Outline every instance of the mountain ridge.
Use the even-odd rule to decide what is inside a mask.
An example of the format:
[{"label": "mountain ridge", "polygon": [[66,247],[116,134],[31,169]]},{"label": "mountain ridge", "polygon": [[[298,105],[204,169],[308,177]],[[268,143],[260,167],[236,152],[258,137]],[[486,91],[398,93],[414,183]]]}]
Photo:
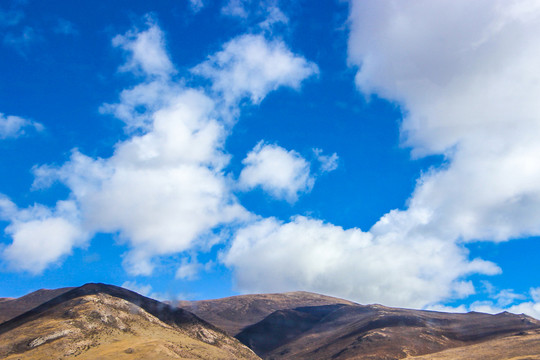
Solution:
[{"label": "mountain ridge", "polygon": [[[504,312],[493,315],[476,312],[462,314],[388,307],[378,304],[364,305],[338,298],[302,291],[268,294],[239,295],[220,299],[164,303],[117,286],[98,283],[89,283],[79,287],[48,290],[42,289],[16,299],[0,300],[0,311],[14,305],[17,311],[28,310],[0,324],[0,357],[11,360],[28,359],[69,358],[76,356],[80,359],[135,359],[139,358],[166,359],[191,358],[211,359],[320,360],[332,359],[339,360],[358,359],[373,360],[408,359],[422,360],[517,359],[540,360],[540,321],[531,317]],[[29,309],[25,308],[34,305],[41,300],[47,300]],[[468,350],[477,352],[473,358]]]},{"label": "mountain ridge", "polygon": [[187,358],[216,359],[259,359],[251,350],[221,330],[185,310],[173,307],[117,286],[95,283],[91,283],[69,290],[5,322],[0,325],[0,359],[40,359],[77,357],[83,359],[102,358],[106,359],[137,358],[168,359]]}]

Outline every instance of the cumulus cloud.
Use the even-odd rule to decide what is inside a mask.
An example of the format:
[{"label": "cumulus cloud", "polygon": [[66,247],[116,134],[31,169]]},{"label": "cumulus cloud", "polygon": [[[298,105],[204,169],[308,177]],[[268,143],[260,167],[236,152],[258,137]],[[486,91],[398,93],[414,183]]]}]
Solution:
[{"label": "cumulus cloud", "polygon": [[[66,254],[75,246],[82,246],[88,237],[97,232],[116,234],[130,249],[124,257],[124,267],[132,275],[150,275],[159,257],[194,250],[206,250],[223,240],[221,234],[224,229],[249,219],[253,216],[239,204],[232,191],[234,187],[225,169],[231,157],[224,151],[224,142],[230,131],[230,124],[225,124],[222,111],[216,111],[216,100],[200,90],[191,89],[173,81],[171,75],[176,72],[166,52],[163,33],[153,19],[148,19],[144,30],[133,30],[113,38],[113,44],[125,50],[127,61],[120,69],[136,74],[142,79],[139,84],[121,92],[119,102],[102,106],[101,111],[112,114],[125,123],[129,138],[116,144],[113,155],[108,158],[93,158],[73,150],[70,160],[60,166],[43,165],[34,167],[34,190],[45,189],[56,181],[63,182],[70,190],[69,201],[59,202],[54,210],[37,204],[33,210],[18,211],[13,203],[2,200],[1,214],[11,223],[5,230],[14,239],[2,254],[16,268],[37,273]],[[295,79],[291,81],[278,69],[277,77],[267,70],[264,63],[254,64],[246,72],[265,73],[266,79],[256,82],[264,92],[258,92],[258,101],[268,92],[280,85],[299,86],[297,74],[287,73]],[[47,245],[46,255],[32,262],[22,257],[25,250],[37,241],[41,241],[34,249]],[[179,278],[189,279],[194,277],[199,266],[196,262],[181,263],[177,274]],[[301,58],[287,51],[284,56],[294,63],[308,64]],[[244,50],[241,46],[237,55],[228,47],[227,52],[233,59],[242,59]],[[283,45],[273,44],[274,54],[285,49]],[[27,214],[23,221],[19,219],[21,213]],[[268,49],[268,43],[258,44]],[[256,69],[257,65],[262,66],[261,72]],[[69,206],[72,212],[63,211]],[[232,39],[232,43],[243,42]],[[222,78],[215,71],[216,78]]]},{"label": "cumulus cloud", "polygon": [[207,61],[195,67],[192,71],[211,80],[213,91],[220,95],[226,104],[233,105],[245,97],[249,97],[254,104],[258,104],[270,92],[281,86],[286,86],[295,89],[299,89],[302,81],[311,76],[318,73],[318,66],[304,58],[291,52],[282,41],[276,40],[270,41],[261,35],[243,35],[232,40],[224,45],[223,50],[209,57]]},{"label": "cumulus cloud", "polygon": [[[540,43],[535,39],[540,27],[540,5],[529,1],[410,1],[406,2],[353,0],[350,5],[349,63],[357,68],[356,85],[368,97],[373,94],[399,103],[404,113],[401,131],[404,146],[410,147],[415,157],[441,153],[446,160],[443,166],[426,171],[420,178],[405,210],[393,210],[386,214],[367,232],[354,229],[345,230],[335,226],[298,218],[286,223],[268,220],[257,223],[238,233],[225,260],[235,271],[238,286],[241,290],[252,291],[303,288],[350,298],[362,302],[378,301],[401,306],[423,307],[449,298],[471,295],[475,290],[472,282],[464,280],[468,273],[495,274],[501,271],[496,265],[479,259],[469,260],[463,242],[479,240],[502,241],[523,236],[540,234],[540,148],[538,140],[540,136],[540,85],[537,68],[540,58]],[[500,295],[498,307],[516,299],[508,292]],[[266,288],[256,277],[263,275],[270,285]]]},{"label": "cumulus cloud", "polygon": [[43,131],[44,126],[40,123],[33,121],[18,116],[6,115],[0,112],[0,139],[15,138],[25,135],[29,130],[36,131]]},{"label": "cumulus cloud", "polygon": [[260,292],[305,289],[322,293],[339,295],[345,298],[359,300],[365,303],[380,302],[389,305],[419,307],[436,302],[442,297],[464,297],[474,292],[471,283],[459,279],[471,273],[495,274],[501,270],[495,265],[481,260],[468,261],[466,250],[454,244],[434,238],[417,237],[406,241],[395,235],[377,236],[356,228],[346,230],[338,226],[298,215],[289,222],[284,223],[273,218],[263,219],[238,231],[231,247],[223,256],[224,263],[234,268],[238,288],[245,292]]},{"label": "cumulus cloud", "polygon": [[1,256],[12,270],[24,271],[34,274],[42,273],[49,264],[57,263],[65,256],[70,254],[74,247],[81,247],[86,244],[90,234],[81,229],[79,215],[75,204],[71,201],[59,201],[54,210],[40,205],[35,205],[26,209],[20,209],[4,195],[0,195],[0,219],[11,222],[3,231],[14,240],[2,250]]},{"label": "cumulus cloud", "polygon": [[540,234],[538,214],[540,207],[540,166],[536,160],[540,154],[537,138],[540,133],[540,107],[536,99],[540,94],[536,65],[540,57],[540,46],[534,37],[540,26],[540,7],[534,2],[481,1],[472,3],[465,1],[445,1],[430,4],[418,1],[403,3],[354,1],[351,10],[350,62],[359,66],[355,82],[365,94],[374,93],[400,102],[405,110],[402,128],[404,144],[411,147],[414,155],[443,154],[448,160],[448,167],[434,170],[422,176],[410,202],[410,209],[422,209],[430,218],[423,224],[418,224],[424,230],[446,238],[470,240],[480,239],[500,241],[515,237]]},{"label": "cumulus cloud", "polygon": [[70,161],[59,168],[41,167],[36,169],[36,186],[58,179],[67,184],[80,207],[84,217],[86,226],[97,231],[110,233],[119,232],[121,238],[130,244],[133,249],[124,259],[124,264],[131,274],[151,274],[153,267],[151,257],[185,251],[194,246],[194,242],[208,236],[212,228],[238,220],[248,216],[247,212],[240,206],[230,192],[226,177],[222,173],[223,167],[228,161],[228,157],[221,148],[225,133],[224,127],[212,117],[213,101],[196,90],[184,90],[168,106],[152,114],[153,130],[143,135],[135,136],[117,145],[114,155],[108,159],[93,159],[77,152],[73,153]]},{"label": "cumulus cloud", "polygon": [[275,144],[266,144],[260,141],[242,162],[244,166],[239,178],[239,185],[244,189],[248,190],[259,187],[276,198],[281,199],[285,199],[290,202],[295,202],[300,193],[309,192],[312,188],[315,180],[310,174],[310,164],[298,153],[293,150],[289,151]]},{"label": "cumulus cloud", "polygon": [[156,23],[151,17],[147,16],[147,29],[143,31],[131,31],[123,35],[116,36],[113,40],[113,45],[121,48],[126,51],[127,57],[127,61],[120,69],[121,71],[134,72],[141,72],[147,76],[167,77],[175,71],[174,67],[166,52],[164,34]]}]

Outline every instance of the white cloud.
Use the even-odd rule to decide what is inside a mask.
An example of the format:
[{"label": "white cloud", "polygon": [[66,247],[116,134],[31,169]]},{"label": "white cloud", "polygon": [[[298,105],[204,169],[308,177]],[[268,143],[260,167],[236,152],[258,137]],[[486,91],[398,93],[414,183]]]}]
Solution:
[{"label": "white cloud", "polygon": [[300,56],[293,54],[282,41],[275,40],[271,41],[266,40],[262,35],[243,35],[232,40],[224,45],[223,50],[209,57],[207,61],[195,67],[192,71],[196,74],[206,77],[212,81],[212,89],[221,96],[226,104],[233,105],[245,97],[249,97],[253,103],[258,104],[271,91],[283,86],[299,89],[302,81],[311,76],[318,73],[317,65]]},{"label": "white cloud", "polygon": [[324,150],[315,148],[313,151],[316,157],[320,164],[320,172],[324,173],[333,171],[333,170],[337,169],[339,157],[338,157],[337,153],[333,153],[332,155],[323,155],[323,151]]},{"label": "white cloud", "polygon": [[46,185],[56,178],[67,184],[80,207],[87,227],[96,231],[111,233],[117,232],[133,249],[123,261],[130,274],[149,274],[153,271],[152,257],[185,251],[204,242],[204,238],[211,236],[211,229],[249,216],[230,193],[228,181],[222,172],[224,165],[228,163],[228,157],[221,149],[226,134],[222,125],[212,117],[213,101],[196,90],[184,90],[168,106],[153,113],[152,131],[143,135],[135,136],[117,145],[114,155],[108,159],[92,159],[74,151],[71,160],[58,169],[43,167],[36,169],[36,186]]},{"label": "white cloud", "polygon": [[[465,296],[474,292],[472,283],[462,279],[470,273],[495,274],[501,270],[494,264],[477,259],[470,261],[463,243],[480,239],[498,241],[540,233],[540,144],[540,84],[537,65],[540,61],[540,44],[535,38],[540,29],[540,5],[529,1],[406,1],[359,1],[351,1],[349,51],[349,63],[358,67],[355,84],[367,96],[374,94],[399,102],[405,114],[401,129],[404,145],[411,147],[414,157],[441,153],[447,160],[444,165],[422,174],[405,210],[393,210],[384,216],[367,232],[354,229],[348,230],[298,219],[284,224],[271,220],[253,225],[239,232],[224,260],[233,267],[239,288],[243,291],[260,291],[304,288],[350,298],[362,302],[376,301],[401,306],[425,307],[448,298]],[[514,293],[500,293],[495,306],[502,307],[517,299]],[[268,280],[268,287],[255,279],[263,273]]]},{"label": "white cloud", "polygon": [[0,139],[15,138],[22,136],[26,134],[28,130],[39,131],[43,131],[44,127],[43,125],[37,122],[26,119],[16,116],[10,115],[6,115],[0,112]]},{"label": "white cloud", "polygon": [[138,72],[142,71],[146,76],[168,77],[175,72],[174,67],[167,54],[165,47],[164,35],[159,27],[151,17],[147,16],[147,29],[143,31],[131,31],[123,35],[117,35],[113,40],[113,45],[122,48],[128,55],[127,61],[120,69],[121,71],[134,72]]},{"label": "white cloud", "polygon": [[90,235],[80,228],[78,212],[74,203],[70,201],[59,201],[54,210],[39,205],[35,205],[26,209],[19,209],[6,196],[0,195],[0,218],[11,222],[4,231],[13,239],[12,243],[6,246],[2,251],[1,256],[13,270],[26,271],[35,274],[41,274],[49,264],[57,263],[65,256],[70,254],[73,248],[85,246]]},{"label": "white cloud", "polygon": [[288,17],[275,5],[271,5],[266,8],[267,15],[265,19],[259,25],[260,28],[266,31],[272,31],[273,27],[278,24],[287,24],[289,21]]},{"label": "white cloud", "polygon": [[203,0],[189,0],[190,6],[193,12],[197,13],[198,12],[204,7],[204,3]]},{"label": "white cloud", "polygon": [[126,281],[120,286],[127,289],[128,289],[137,293],[145,296],[149,296],[152,291],[152,286],[148,284],[140,284],[134,281]]},{"label": "white cloud", "polygon": [[[70,213],[37,205],[45,215],[30,212],[24,223],[12,216],[7,219],[13,222],[6,228],[13,240],[4,253],[14,267],[38,273],[76,246],[81,246],[83,235],[99,232],[118,234],[118,238],[129,246],[130,250],[124,257],[124,266],[129,273],[135,275],[150,275],[160,257],[188,251],[206,251],[221,240],[226,228],[253,217],[239,203],[232,192],[233,184],[225,169],[230,157],[223,149],[231,124],[225,124],[223,111],[216,111],[216,100],[199,90],[190,89],[172,81],[170,75],[176,72],[165,51],[162,30],[151,20],[147,20],[147,29],[116,36],[113,43],[127,51],[127,62],[121,69],[142,75],[142,83],[120,93],[119,103],[103,105],[101,110],[112,114],[126,123],[130,137],[116,144],[114,154],[108,158],[91,158],[74,149],[70,160],[61,166],[38,166],[34,168],[35,180],[33,190],[46,188],[56,181],[64,183],[70,190],[69,200],[62,203],[71,205],[78,218],[71,220]],[[258,100],[279,85],[299,86],[298,74],[280,72],[278,76],[268,75],[257,83],[264,92],[258,92]],[[26,261],[19,250],[42,240],[37,229],[45,229],[42,233],[56,235],[38,245],[49,246],[51,255],[42,257],[39,263]],[[194,277],[193,264],[182,264],[177,274],[181,279]],[[266,63],[252,63],[247,73],[264,73]],[[287,51],[284,56],[295,64],[308,64],[301,58]],[[10,214],[14,212],[14,204],[2,202],[1,213]],[[281,51],[283,47],[273,44],[271,54]],[[229,48],[229,55],[242,59],[242,54],[232,54]],[[243,37],[230,43],[242,43]],[[222,78],[216,70],[215,78]],[[295,79],[288,81],[288,74]]]},{"label": "white cloud", "polygon": [[[507,289],[503,290],[494,296],[495,301],[490,300],[474,302],[468,307],[469,311],[473,311],[484,312],[494,314],[505,311],[517,314],[526,314],[540,320],[540,299],[538,295],[539,288],[531,288],[528,296],[517,294],[512,289]],[[528,298],[530,297],[529,301],[522,301]],[[516,300],[521,300],[521,302],[516,302]]]},{"label": "white cloud", "polygon": [[239,178],[239,183],[241,187],[248,190],[259,187],[279,199],[285,199],[290,202],[295,202],[300,193],[309,192],[312,188],[315,180],[310,174],[310,164],[299,154],[293,150],[289,151],[277,145],[259,142],[242,162],[244,166]]},{"label": "white cloud", "polygon": [[471,282],[459,280],[470,273],[495,274],[501,270],[494,264],[477,259],[472,261],[467,260],[467,251],[457,245],[434,238],[412,237],[405,241],[396,234],[375,235],[355,228],[346,230],[340,227],[317,220],[298,216],[285,224],[273,218],[260,220],[238,231],[230,249],[222,257],[223,262],[233,268],[237,287],[243,292],[289,291],[300,289],[334,295],[366,303],[378,302],[386,305],[420,307],[451,297],[464,297],[474,292]]},{"label": "white cloud", "polygon": [[204,266],[196,261],[191,261],[187,258],[183,258],[179,267],[176,273],[176,278],[184,280],[193,280],[197,279],[199,273]]},{"label": "white cloud", "polygon": [[[409,210],[401,216],[413,211],[424,211],[429,218],[417,230],[452,240],[459,239],[470,240],[481,239],[501,241],[516,237],[539,234],[540,186],[540,165],[536,160],[540,154],[537,138],[540,134],[540,106],[537,100],[540,90],[536,65],[540,59],[540,45],[534,36],[540,29],[540,7],[531,1],[446,1],[430,3],[424,2],[354,1],[351,10],[350,62],[359,66],[355,82],[365,94],[374,93],[400,102],[406,111],[402,126],[402,133],[406,145],[411,146],[414,155],[445,154],[449,166],[426,173],[420,180],[410,202]],[[390,214],[385,220],[393,221]]]},{"label": "white cloud", "polygon": [[251,1],[249,0],[229,0],[223,7],[221,11],[224,15],[243,18],[247,18],[249,11],[247,7]]}]

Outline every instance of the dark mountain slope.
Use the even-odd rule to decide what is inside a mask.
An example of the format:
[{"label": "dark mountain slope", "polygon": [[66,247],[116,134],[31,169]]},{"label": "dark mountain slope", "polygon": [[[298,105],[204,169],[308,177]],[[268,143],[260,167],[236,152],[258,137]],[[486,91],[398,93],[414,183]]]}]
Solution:
[{"label": "dark mountain slope", "polygon": [[65,287],[67,288],[51,289],[53,290],[45,289],[41,289],[16,299],[4,298],[0,299],[0,324],[26,312],[58,296],[68,291],[73,289],[73,287]]},{"label": "dark mountain slope", "polygon": [[213,300],[191,301],[182,301],[178,303],[178,306],[196,314],[196,315],[233,335],[237,334],[245,327],[262,320],[267,316],[277,310],[292,309],[299,307],[341,304],[354,305],[354,302],[323,295],[313,293],[298,291],[300,292],[292,292],[276,294],[261,294],[236,296]]},{"label": "dark mountain slope", "polygon": [[382,306],[342,305],[331,307],[309,307],[277,311],[263,320],[246,328],[236,337],[250,347],[260,356],[266,359],[400,359],[409,356],[435,353],[446,349],[474,344],[540,328],[540,322],[527,316],[504,313],[493,315],[477,313],[455,314],[413,310],[387,308]]}]

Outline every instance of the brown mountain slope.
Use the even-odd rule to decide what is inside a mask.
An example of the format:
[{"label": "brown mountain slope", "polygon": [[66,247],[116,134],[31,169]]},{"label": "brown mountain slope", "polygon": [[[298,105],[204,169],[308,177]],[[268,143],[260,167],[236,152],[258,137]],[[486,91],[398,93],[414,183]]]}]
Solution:
[{"label": "brown mountain slope", "polygon": [[178,309],[118,287],[100,284],[89,284],[73,289],[27,312],[0,325],[0,359],[59,359],[76,357],[82,359],[253,359],[259,359],[253,352],[218,329],[185,310]]},{"label": "brown mountain slope", "polygon": [[406,360],[506,360],[540,360],[540,332],[536,330],[525,332],[491,340],[477,344],[445,350],[437,353],[415,357],[407,357]]},{"label": "brown mountain slope", "polygon": [[41,289],[16,299],[6,298],[0,299],[0,324],[26,312],[74,288],[70,287],[65,287],[67,288],[51,289],[53,290],[45,289]]},{"label": "brown mountain slope", "polygon": [[352,305],[356,303],[345,300],[328,296],[312,293],[300,291],[274,294],[261,294],[236,296],[213,300],[191,301],[182,301],[178,303],[179,307],[192,312],[203,319],[224,330],[231,335],[236,335],[245,327],[256,323],[264,319],[265,317],[278,310],[291,309],[299,307],[340,304],[345,304]]},{"label": "brown mountain slope", "polygon": [[367,306],[357,305],[334,305],[281,310],[273,313],[258,323],[248,327],[238,334],[237,338],[250,347],[260,356],[266,359],[400,359],[415,355],[430,354],[454,347],[471,345],[533,330],[540,329],[540,322],[527,316],[504,313],[493,315],[477,313],[459,314],[388,308],[376,305]]}]

